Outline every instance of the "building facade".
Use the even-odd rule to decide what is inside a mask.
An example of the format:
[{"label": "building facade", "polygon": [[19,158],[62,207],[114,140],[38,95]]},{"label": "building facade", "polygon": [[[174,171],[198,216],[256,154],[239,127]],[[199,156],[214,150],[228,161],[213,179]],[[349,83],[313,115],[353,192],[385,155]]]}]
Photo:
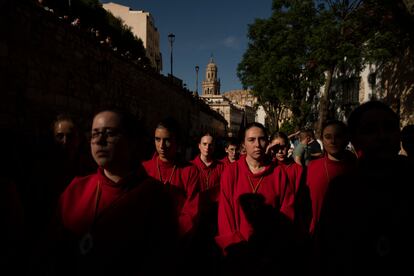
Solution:
[{"label": "building facade", "polygon": [[248,123],[255,121],[256,117],[254,106],[256,99],[248,90],[235,90],[222,94],[220,92],[220,80],[218,77],[218,69],[212,57],[206,67],[205,79],[202,83],[202,93],[199,97],[202,99],[208,104],[211,109],[216,111],[224,117],[228,124],[228,136],[235,137],[239,135],[240,129],[244,127]]},{"label": "building facade", "polygon": [[109,3],[103,4],[103,8],[114,15],[115,17],[119,17],[123,20],[124,24],[130,27],[132,32],[137,38],[141,39],[146,50],[146,54],[151,63],[152,67],[156,69],[157,72],[161,72],[162,68],[162,56],[160,52],[160,36],[158,30],[155,26],[154,19],[150,13],[145,11],[139,10],[133,10],[129,7],[111,2]]}]

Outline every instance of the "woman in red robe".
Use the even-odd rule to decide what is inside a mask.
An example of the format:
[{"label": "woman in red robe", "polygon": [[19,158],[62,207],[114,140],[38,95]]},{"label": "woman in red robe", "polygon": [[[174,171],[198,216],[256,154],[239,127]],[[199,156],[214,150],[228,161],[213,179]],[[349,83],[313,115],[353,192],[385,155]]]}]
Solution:
[{"label": "woman in red robe", "polygon": [[272,134],[270,141],[271,141],[266,151],[271,154],[272,160],[284,168],[288,175],[289,181],[294,185],[294,189],[295,195],[299,191],[301,180],[303,170],[301,166],[294,161],[292,157],[288,157],[288,151],[290,147],[290,143],[288,137],[285,133],[281,132],[276,132]]},{"label": "woman in red robe", "polygon": [[205,133],[200,139],[198,147],[199,147],[200,154],[195,157],[192,162],[198,169],[200,173],[200,181],[201,193],[203,197],[212,202],[217,202],[220,189],[220,180],[221,174],[224,168],[224,164],[220,161],[214,158],[214,137],[209,133]]},{"label": "woman in red robe", "polygon": [[194,246],[197,253],[197,259],[193,262],[195,267],[204,267],[203,275],[217,274],[220,253],[214,241],[214,237],[217,232],[217,219],[218,199],[220,188],[220,178],[224,167],[224,163],[214,158],[215,150],[215,138],[209,133],[204,133],[199,140],[198,147],[200,154],[195,157],[191,162],[196,166],[199,172],[200,194],[200,218],[197,232],[194,238]]},{"label": "woman in red robe", "polygon": [[[293,187],[289,183],[287,176],[282,167],[266,159],[267,136],[265,128],[260,123],[252,123],[246,127],[245,136],[243,141],[246,151],[246,155],[225,169],[222,176],[218,218],[218,234],[216,238],[216,242],[228,257],[232,258],[242,252],[247,252],[249,264],[243,264],[243,270],[251,271],[258,258],[263,257],[262,262],[270,253],[265,249],[277,251],[287,249],[281,244],[289,240],[288,233],[284,231],[282,225],[286,222],[292,222],[294,218],[294,198]],[[240,263],[240,259],[236,257],[235,266],[229,266],[238,269],[236,263]],[[276,241],[281,242],[276,247],[271,241]],[[253,237],[255,237],[255,243],[250,243]],[[256,248],[267,248],[262,250]]]},{"label": "woman in red robe", "polygon": [[170,272],[174,273],[173,261],[176,242],[177,225],[172,206],[172,200],[162,184],[146,175],[137,158],[139,154],[140,128],[132,114],[116,110],[105,110],[97,114],[93,120],[91,138],[91,149],[93,157],[99,168],[97,172],[88,176],[75,178],[63,193],[59,202],[57,223],[50,236],[51,244],[49,259],[53,261],[53,266],[48,268],[58,275],[146,275]]},{"label": "woman in red robe", "polygon": [[177,206],[177,212],[179,219],[180,234],[183,236],[191,232],[194,228],[198,216],[199,206],[199,177],[197,168],[192,164],[181,159],[177,153],[177,144],[179,140],[179,132],[177,123],[173,120],[169,118],[160,122],[155,129],[154,139],[156,151],[151,159],[142,163],[148,175],[158,180],[164,184],[169,186],[169,190],[171,191]]},{"label": "woman in red robe", "polygon": [[267,149],[268,154],[270,154],[272,160],[286,171],[289,181],[293,187],[293,191],[295,195],[295,223],[298,233],[298,238],[306,243],[309,237],[308,233],[310,217],[311,217],[311,206],[309,192],[305,182],[306,172],[306,167],[304,168],[294,161],[293,157],[288,157],[288,151],[290,147],[289,137],[284,132],[274,132],[271,137],[271,141]]},{"label": "woman in red robe", "polygon": [[349,142],[349,136],[347,126],[343,122],[335,120],[327,121],[322,128],[322,142],[325,153],[323,158],[317,159],[310,162],[307,169],[307,186],[309,187],[312,209],[312,218],[310,222],[309,231],[312,236],[315,230],[315,225],[318,223],[323,201],[330,182],[337,176],[350,172],[355,167],[356,159],[355,155],[346,149]]}]

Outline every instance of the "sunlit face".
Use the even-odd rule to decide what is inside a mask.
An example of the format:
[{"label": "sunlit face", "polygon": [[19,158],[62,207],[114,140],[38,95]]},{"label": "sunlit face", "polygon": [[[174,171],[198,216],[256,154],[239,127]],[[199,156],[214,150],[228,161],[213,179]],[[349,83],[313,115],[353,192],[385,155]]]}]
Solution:
[{"label": "sunlit face", "polygon": [[93,158],[97,164],[105,169],[110,169],[114,167],[128,166],[130,164],[133,150],[133,145],[126,136],[122,133],[121,126],[121,122],[118,114],[109,111],[105,111],[97,114],[94,118],[92,126],[91,141],[91,149]]},{"label": "sunlit face", "polygon": [[77,151],[76,150],[79,145],[79,139],[78,134],[72,121],[64,120],[63,121],[59,121],[55,123],[54,128],[54,138],[57,144],[61,146],[64,150],[71,152]]},{"label": "sunlit face", "polygon": [[363,155],[368,158],[387,159],[395,157],[398,153],[400,149],[400,134],[399,123],[395,119],[390,112],[378,109],[374,109],[364,113],[361,118],[359,124],[352,142],[357,150],[362,152]]},{"label": "sunlit face", "polygon": [[322,141],[324,149],[328,155],[335,157],[339,154],[343,153],[346,147],[349,142],[348,136],[344,128],[338,125],[334,124],[330,125],[329,125],[323,130],[322,137]]},{"label": "sunlit face", "polygon": [[228,160],[229,158],[230,162],[232,162],[236,161],[237,157],[237,149],[238,151],[237,145],[229,145],[225,150],[225,151],[227,154]]},{"label": "sunlit face", "polygon": [[246,131],[245,135],[244,144],[246,152],[246,155],[255,160],[260,160],[264,157],[267,144],[267,138],[264,131],[261,128],[257,127],[252,127],[247,130]]},{"label": "sunlit face", "polygon": [[211,158],[213,154],[214,150],[214,140],[212,136],[208,135],[204,136],[200,139],[200,142],[198,146],[200,151],[200,154],[205,157]]},{"label": "sunlit face", "polygon": [[156,128],[154,138],[156,150],[161,160],[165,161],[173,159],[176,153],[176,142],[175,138],[170,132],[170,131],[165,128]]},{"label": "sunlit face", "polygon": [[278,161],[282,162],[286,160],[287,158],[289,146],[289,144],[286,144],[285,140],[282,138],[278,137],[272,141],[273,142],[271,143],[275,145],[272,147],[272,156],[274,153],[274,155]]}]

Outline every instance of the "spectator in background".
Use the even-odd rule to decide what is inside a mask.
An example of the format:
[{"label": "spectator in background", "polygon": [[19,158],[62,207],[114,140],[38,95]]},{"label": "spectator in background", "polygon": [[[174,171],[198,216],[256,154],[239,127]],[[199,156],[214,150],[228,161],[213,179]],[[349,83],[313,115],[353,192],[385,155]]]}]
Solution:
[{"label": "spectator in background", "polygon": [[310,160],[310,156],[307,145],[310,141],[311,138],[306,130],[302,130],[299,134],[299,142],[295,147],[292,155],[295,162],[298,164],[305,167]]},{"label": "spectator in background", "polygon": [[323,145],[322,142],[321,142],[315,138],[315,135],[313,130],[309,129],[307,130],[309,137],[310,135],[310,140],[308,144],[308,148],[310,155],[310,160],[314,160],[319,158],[323,156],[322,146],[320,145]]},{"label": "spectator in background", "polygon": [[322,156],[322,150],[319,144],[315,139],[313,130],[307,129],[300,131],[299,136],[299,145],[298,143],[293,152],[293,157],[296,163],[302,166],[307,166],[310,161],[318,158]]}]

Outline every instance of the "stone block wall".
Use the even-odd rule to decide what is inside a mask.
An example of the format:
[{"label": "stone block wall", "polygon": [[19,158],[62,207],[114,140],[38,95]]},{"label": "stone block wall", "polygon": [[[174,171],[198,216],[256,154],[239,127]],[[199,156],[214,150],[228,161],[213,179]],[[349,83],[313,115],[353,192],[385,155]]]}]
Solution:
[{"label": "stone block wall", "polygon": [[17,1],[11,0],[0,0],[0,85],[1,89],[0,114],[0,127],[23,139],[30,139],[34,145],[49,131],[50,124],[56,114],[64,112],[72,114],[84,130],[88,130],[93,114],[104,106],[115,106],[129,110],[138,116],[146,126],[147,132],[151,136],[154,127],[159,120],[167,116],[172,116],[179,121],[186,137],[198,134],[203,128],[208,127],[219,135],[224,135],[226,126],[224,118],[212,111],[200,100],[193,97],[191,92],[171,83],[169,79],[161,75],[143,70],[130,61],[101,44],[84,28],[75,28],[57,16],[35,5],[34,1],[26,0]]}]

